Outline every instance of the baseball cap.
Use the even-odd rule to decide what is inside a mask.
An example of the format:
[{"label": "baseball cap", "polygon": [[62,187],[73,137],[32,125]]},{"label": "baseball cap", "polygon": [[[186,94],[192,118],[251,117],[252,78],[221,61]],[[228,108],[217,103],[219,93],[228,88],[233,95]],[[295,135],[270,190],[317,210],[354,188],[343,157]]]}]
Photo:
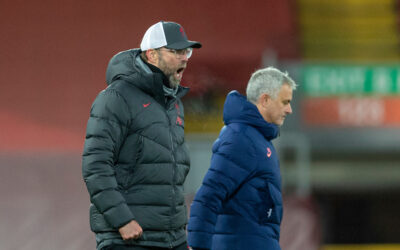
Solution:
[{"label": "baseball cap", "polygon": [[192,48],[201,48],[202,45],[198,42],[188,40],[185,32],[183,28],[180,24],[173,22],[168,22],[160,21],[149,28],[144,35],[141,43],[140,47],[142,51],[164,47],[172,49],[183,49],[191,47]]}]

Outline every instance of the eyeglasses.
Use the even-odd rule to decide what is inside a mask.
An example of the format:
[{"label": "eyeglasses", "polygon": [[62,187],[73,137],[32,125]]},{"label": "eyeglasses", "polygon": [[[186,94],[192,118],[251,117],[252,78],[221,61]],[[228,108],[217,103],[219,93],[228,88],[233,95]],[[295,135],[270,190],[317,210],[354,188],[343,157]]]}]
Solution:
[{"label": "eyeglasses", "polygon": [[191,57],[193,50],[192,48],[180,49],[177,50],[173,49],[163,48],[159,48],[161,49],[159,50],[164,49],[169,52],[175,54],[176,58],[180,59],[184,56],[187,55],[185,56],[189,59]]}]

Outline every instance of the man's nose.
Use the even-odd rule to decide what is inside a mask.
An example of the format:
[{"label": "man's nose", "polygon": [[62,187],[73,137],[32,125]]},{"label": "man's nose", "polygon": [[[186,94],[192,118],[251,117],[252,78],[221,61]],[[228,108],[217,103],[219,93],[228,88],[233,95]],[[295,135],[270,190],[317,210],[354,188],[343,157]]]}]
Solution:
[{"label": "man's nose", "polygon": [[292,109],[290,104],[289,104],[286,111],[287,113],[288,114],[292,114]]}]

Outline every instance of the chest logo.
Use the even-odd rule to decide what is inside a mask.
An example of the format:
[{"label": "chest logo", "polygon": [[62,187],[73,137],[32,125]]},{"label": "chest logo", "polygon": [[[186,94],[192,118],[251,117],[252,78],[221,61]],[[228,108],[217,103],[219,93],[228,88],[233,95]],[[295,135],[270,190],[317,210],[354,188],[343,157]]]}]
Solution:
[{"label": "chest logo", "polygon": [[272,154],[271,150],[268,146],[267,148],[267,157],[270,158]]},{"label": "chest logo", "polygon": [[144,109],[145,108],[148,107],[151,103],[150,102],[148,103],[143,104]]},{"label": "chest logo", "polygon": [[182,119],[178,116],[177,115],[176,124],[182,125]]},{"label": "chest logo", "polygon": [[179,116],[180,114],[180,108],[178,104],[176,102],[175,104],[175,108],[177,111],[176,125],[177,124],[182,125],[183,121],[182,120]]}]

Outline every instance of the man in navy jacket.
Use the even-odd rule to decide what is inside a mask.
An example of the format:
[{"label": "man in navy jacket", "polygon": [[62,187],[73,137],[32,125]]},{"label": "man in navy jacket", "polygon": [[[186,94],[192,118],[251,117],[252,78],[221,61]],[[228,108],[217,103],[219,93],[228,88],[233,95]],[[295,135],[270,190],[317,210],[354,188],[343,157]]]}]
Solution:
[{"label": "man in navy jacket", "polygon": [[224,105],[223,117],[225,125],[222,129],[218,138],[215,142],[212,149],[213,154],[210,167],[192,203],[188,231],[188,239],[189,245],[192,249],[233,250],[279,250],[280,225],[283,213],[281,187],[281,177],[278,156],[271,141],[278,136],[279,128],[287,115],[292,113],[291,105],[292,93],[296,88],[295,82],[286,74],[274,68],[270,67],[256,71],[251,77],[248,83],[246,92],[247,98],[235,91],[229,92]]}]

